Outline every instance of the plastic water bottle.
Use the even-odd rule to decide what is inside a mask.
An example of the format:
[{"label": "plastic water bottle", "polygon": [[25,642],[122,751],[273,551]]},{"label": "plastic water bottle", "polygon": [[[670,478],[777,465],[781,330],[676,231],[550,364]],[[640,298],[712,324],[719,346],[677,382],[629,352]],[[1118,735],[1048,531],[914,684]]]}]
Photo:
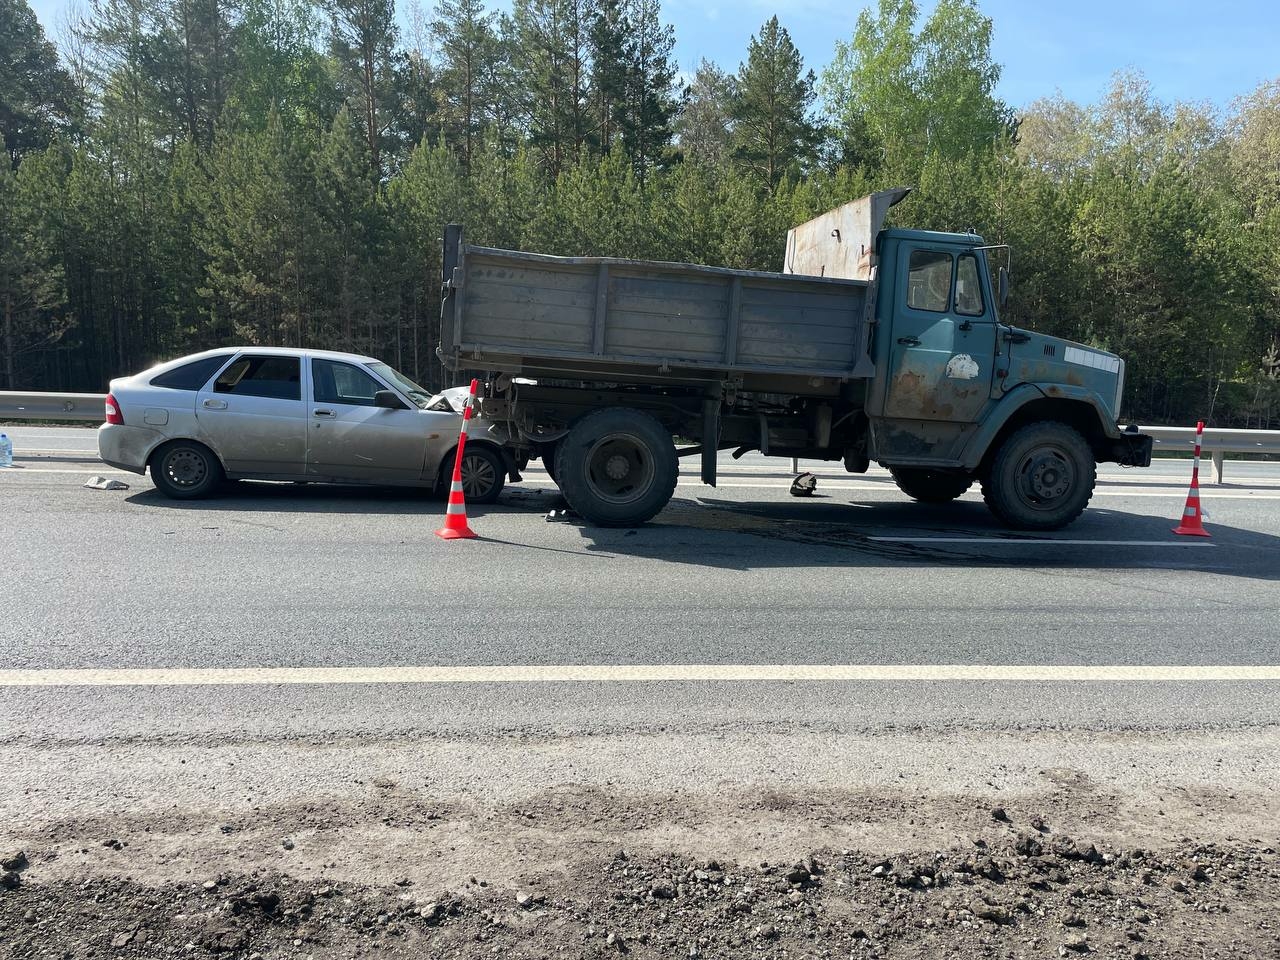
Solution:
[{"label": "plastic water bottle", "polygon": [[13,444],[9,437],[4,433],[0,433],[0,468],[4,468],[11,467],[13,463]]}]

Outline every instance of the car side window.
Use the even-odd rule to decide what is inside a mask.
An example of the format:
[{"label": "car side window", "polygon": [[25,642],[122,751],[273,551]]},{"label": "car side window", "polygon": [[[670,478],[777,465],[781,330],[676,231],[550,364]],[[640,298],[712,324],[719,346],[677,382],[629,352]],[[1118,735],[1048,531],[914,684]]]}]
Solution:
[{"label": "car side window", "polygon": [[907,306],[912,309],[934,312],[947,312],[951,302],[952,257],[949,253],[926,250],[913,250],[910,256],[907,289]]},{"label": "car side window", "polygon": [[208,382],[209,378],[225,364],[228,358],[227,354],[203,358],[180,366],[152,378],[149,382],[151,386],[190,391],[198,391]]},{"label": "car side window", "polygon": [[375,393],[386,388],[356,365],[316,358],[312,360],[313,389],[315,402],[320,403],[337,403],[353,405],[375,406]]},{"label": "car side window", "polygon": [[984,314],[984,305],[979,276],[979,270],[976,257],[967,253],[959,258],[957,269],[955,308],[957,313],[970,316],[978,316]]},{"label": "car side window", "polygon": [[215,381],[214,387],[215,393],[293,400],[301,400],[300,360],[296,357],[282,356],[268,356],[245,354],[234,361]]}]

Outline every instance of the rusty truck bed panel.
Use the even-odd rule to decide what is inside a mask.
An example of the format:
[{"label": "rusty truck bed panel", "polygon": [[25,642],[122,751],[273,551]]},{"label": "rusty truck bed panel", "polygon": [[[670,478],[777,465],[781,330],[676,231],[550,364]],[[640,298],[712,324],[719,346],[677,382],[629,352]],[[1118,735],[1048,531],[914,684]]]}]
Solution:
[{"label": "rusty truck bed panel", "polygon": [[795,377],[851,379],[872,376],[866,311],[867,283],[859,281],[742,271],[685,264],[597,258],[566,258],[463,245],[459,240],[445,258],[456,266],[450,278],[453,289],[442,316],[442,355],[450,367],[486,367],[537,376],[573,368],[599,371],[601,377],[680,370],[711,380],[743,374],[780,374]]}]

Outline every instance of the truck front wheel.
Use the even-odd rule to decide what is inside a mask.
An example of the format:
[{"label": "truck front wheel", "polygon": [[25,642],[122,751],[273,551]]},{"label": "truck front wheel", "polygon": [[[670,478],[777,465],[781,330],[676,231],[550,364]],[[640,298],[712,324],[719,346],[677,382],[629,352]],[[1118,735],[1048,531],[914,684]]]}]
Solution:
[{"label": "truck front wheel", "polygon": [[969,475],[923,469],[894,467],[889,470],[898,487],[909,496],[918,501],[933,504],[950,502],[965,493],[972,484],[973,480]]},{"label": "truck front wheel", "polygon": [[982,484],[984,499],[992,513],[1008,527],[1026,530],[1055,530],[1066,526],[1081,514],[1091,498],[1096,480],[1096,466],[1091,449],[1079,432],[1062,422],[1038,422],[1022,427],[1007,438],[1000,447]]},{"label": "truck front wheel", "polygon": [[678,472],[678,461],[671,436],[655,418],[640,411],[623,408],[609,408],[591,413],[579,420],[558,445],[554,476],[568,504],[586,520],[602,526],[630,526],[648,521],[664,508],[674,494]]}]

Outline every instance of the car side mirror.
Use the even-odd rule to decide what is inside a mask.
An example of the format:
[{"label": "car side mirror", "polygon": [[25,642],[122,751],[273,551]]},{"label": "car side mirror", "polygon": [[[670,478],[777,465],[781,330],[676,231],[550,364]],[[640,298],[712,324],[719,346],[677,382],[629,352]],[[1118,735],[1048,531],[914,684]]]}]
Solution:
[{"label": "car side mirror", "polygon": [[390,409],[407,409],[407,406],[397,393],[391,390],[378,390],[374,396],[374,405],[378,407]]},{"label": "car side mirror", "polygon": [[999,270],[998,279],[998,293],[999,305],[1002,310],[1006,307],[1008,301],[1009,289],[1009,277],[1007,269],[1002,265]]}]

